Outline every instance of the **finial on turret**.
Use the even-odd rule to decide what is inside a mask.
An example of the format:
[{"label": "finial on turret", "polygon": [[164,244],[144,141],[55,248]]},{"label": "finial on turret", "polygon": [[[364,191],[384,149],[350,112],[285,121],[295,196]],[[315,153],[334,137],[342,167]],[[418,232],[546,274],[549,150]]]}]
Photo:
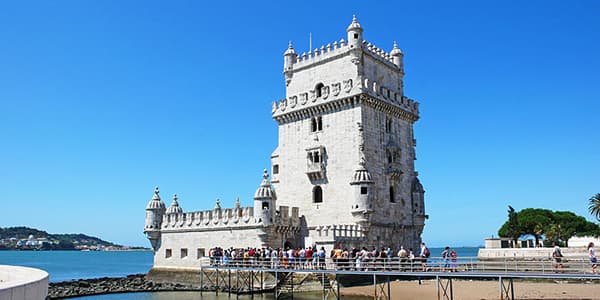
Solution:
[{"label": "finial on turret", "polygon": [[159,188],[160,187],[156,186],[154,192],[154,196],[153,194],[152,200],[156,200],[158,201],[162,200],[160,198],[159,192],[160,194]]},{"label": "finial on turret", "polygon": [[220,200],[218,197],[216,200],[215,208],[214,208],[215,210],[219,209],[219,210],[221,209]]},{"label": "finial on turret", "polygon": [[241,207],[239,196],[237,196],[236,199],[235,204],[235,208],[238,209]]},{"label": "finial on turret", "polygon": [[265,168],[263,172],[263,177],[265,180],[269,178],[269,175],[267,169]]},{"label": "finial on turret", "polygon": [[284,55],[294,55],[296,54],[294,49],[293,46],[292,42],[290,39],[288,47],[285,52]]},{"label": "finial on turret", "polygon": [[174,194],[173,197],[173,202],[177,202],[178,199],[177,194]]},{"label": "finial on turret", "polygon": [[367,164],[366,163],[364,156],[361,156],[359,161],[359,165],[363,167]]},{"label": "finial on turret", "polygon": [[396,41],[394,41],[393,48],[391,52],[390,51],[390,56],[393,56],[402,55],[402,51],[399,48]]},{"label": "finial on turret", "polygon": [[358,31],[362,32],[363,30],[360,24],[358,23],[356,15],[353,15],[352,23],[348,26],[347,31],[347,32],[354,31]]}]

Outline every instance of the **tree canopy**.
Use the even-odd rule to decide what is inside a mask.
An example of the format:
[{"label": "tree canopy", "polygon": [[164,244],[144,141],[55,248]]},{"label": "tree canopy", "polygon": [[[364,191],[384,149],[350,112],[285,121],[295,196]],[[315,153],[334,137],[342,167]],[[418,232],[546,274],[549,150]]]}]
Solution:
[{"label": "tree canopy", "polygon": [[[511,208],[509,205],[509,218],[498,231],[499,237],[507,237],[513,239],[517,236],[520,237],[530,235],[534,237],[537,245],[540,238],[544,238],[547,242],[555,242],[559,244],[564,244],[570,238],[574,236],[600,236],[600,226],[594,223],[588,221],[583,217],[568,211],[552,211],[547,209],[531,208],[527,208],[520,211],[511,217]],[[515,230],[515,221],[516,223],[516,233]]]}]

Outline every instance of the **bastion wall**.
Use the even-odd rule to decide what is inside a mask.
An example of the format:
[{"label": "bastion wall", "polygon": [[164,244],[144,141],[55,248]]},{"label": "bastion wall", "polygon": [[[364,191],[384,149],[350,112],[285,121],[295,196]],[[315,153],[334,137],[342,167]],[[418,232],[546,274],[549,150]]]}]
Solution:
[{"label": "bastion wall", "polygon": [[45,299],[48,293],[48,273],[42,270],[25,267],[4,265],[0,265],[0,300],[41,300]]}]

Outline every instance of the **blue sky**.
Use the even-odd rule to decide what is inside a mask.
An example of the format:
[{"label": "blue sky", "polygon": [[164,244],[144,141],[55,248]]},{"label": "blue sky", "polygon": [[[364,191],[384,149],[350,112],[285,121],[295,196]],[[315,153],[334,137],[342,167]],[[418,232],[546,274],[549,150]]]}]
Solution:
[{"label": "blue sky", "polygon": [[588,198],[600,191],[600,25],[600,3],[591,1],[417,1],[412,2],[328,1],[318,3],[276,2],[127,1],[21,1],[0,3],[0,226],[28,225],[52,232],[84,232],[126,245],[149,245],[142,233],[146,205],[156,184],[167,205],[176,192],[185,211],[213,208],[217,196],[225,206],[233,206],[236,195],[248,206],[277,143],[277,127],[270,115],[270,102],[284,97],[283,54],[290,39],[298,52],[307,51],[311,31],[314,46],[342,39],[353,14],[357,14],[367,40],[389,51],[395,39],[405,54],[405,94],[421,102],[421,118],[414,130],[418,141],[416,166],[426,190],[427,224],[422,238],[432,246],[480,245],[505,222],[507,206],[571,210],[592,220],[586,210]]}]

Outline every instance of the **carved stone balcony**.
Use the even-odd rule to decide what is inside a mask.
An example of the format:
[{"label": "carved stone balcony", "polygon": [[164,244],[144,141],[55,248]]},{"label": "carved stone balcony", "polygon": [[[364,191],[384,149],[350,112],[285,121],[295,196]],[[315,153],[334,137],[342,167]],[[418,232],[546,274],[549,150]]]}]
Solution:
[{"label": "carved stone balcony", "polygon": [[307,165],[307,171],[306,173],[309,178],[311,181],[324,179],[326,171],[324,163],[320,162],[312,163],[314,162],[309,162]]}]

